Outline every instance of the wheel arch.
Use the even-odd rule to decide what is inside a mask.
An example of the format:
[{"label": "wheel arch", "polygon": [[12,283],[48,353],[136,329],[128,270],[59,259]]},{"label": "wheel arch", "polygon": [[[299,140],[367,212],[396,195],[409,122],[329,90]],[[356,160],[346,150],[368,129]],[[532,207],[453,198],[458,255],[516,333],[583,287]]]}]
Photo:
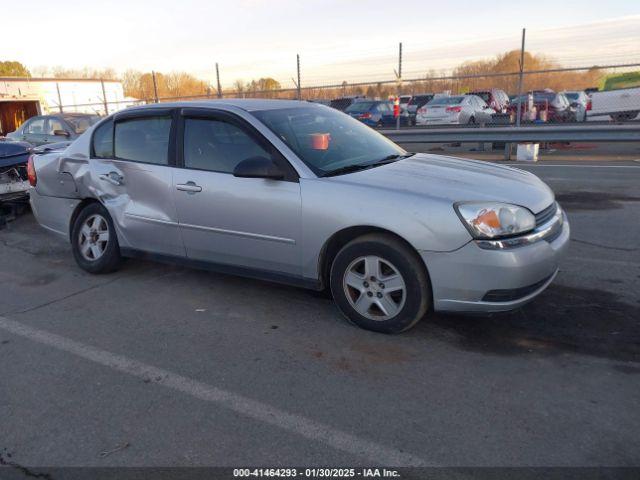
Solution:
[{"label": "wheel arch", "polygon": [[420,261],[420,265],[428,279],[431,290],[434,288],[431,285],[431,278],[427,267],[421,258],[416,248],[404,238],[392,231],[379,227],[368,225],[359,225],[344,228],[334,233],[324,244],[321,250],[318,261],[319,280],[321,288],[326,288],[329,284],[329,277],[331,266],[338,252],[347,244],[353,240],[366,234],[377,233],[389,235],[402,243],[415,254]]}]

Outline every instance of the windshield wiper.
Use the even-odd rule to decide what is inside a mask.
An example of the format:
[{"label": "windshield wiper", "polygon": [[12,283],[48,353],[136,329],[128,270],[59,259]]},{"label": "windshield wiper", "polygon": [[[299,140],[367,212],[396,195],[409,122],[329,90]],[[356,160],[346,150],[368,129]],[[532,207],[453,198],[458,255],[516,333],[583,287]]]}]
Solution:
[{"label": "windshield wiper", "polygon": [[389,155],[378,161],[373,163],[372,165],[378,165],[387,163],[391,163],[391,161],[394,161],[410,157],[411,156],[415,155],[415,152],[409,152],[405,154],[393,154]]},{"label": "windshield wiper", "polygon": [[329,171],[322,174],[321,173],[321,177],[326,177],[351,173],[362,170],[370,168],[373,164],[352,164]]},{"label": "windshield wiper", "polygon": [[349,165],[333,170],[323,173],[320,177],[326,177],[340,175],[368,169],[387,164],[392,163],[398,160],[410,157],[416,153],[408,153],[406,154],[395,154],[389,155],[377,161],[372,163],[360,164],[355,164]]}]

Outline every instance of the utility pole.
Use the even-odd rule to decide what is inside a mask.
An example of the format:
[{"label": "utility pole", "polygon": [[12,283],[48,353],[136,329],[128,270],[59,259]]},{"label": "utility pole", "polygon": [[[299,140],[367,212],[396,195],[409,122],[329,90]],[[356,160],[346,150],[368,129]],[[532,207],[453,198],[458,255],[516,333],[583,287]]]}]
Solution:
[{"label": "utility pole", "polygon": [[103,97],[103,103],[105,112],[105,116],[107,116],[109,115],[108,106],[105,88],[104,81],[105,80],[101,79],[101,85]]},{"label": "utility pole", "polygon": [[154,93],[154,99],[155,103],[159,103],[158,93],[157,86],[156,76],[155,71],[152,71],[152,77]]},{"label": "utility pole", "polygon": [[300,58],[299,54],[296,55],[297,61],[297,99],[301,101],[301,81],[300,62]]},{"label": "utility pole", "polygon": [[59,105],[59,112],[62,113],[63,113],[63,108],[60,90],[58,81],[57,83],[56,81],[56,86],[58,99]]},{"label": "utility pole", "polygon": [[519,66],[518,94],[517,106],[516,125],[519,128],[521,124],[521,119],[522,115],[521,108],[522,98],[521,100],[523,83],[524,67],[525,40],[525,34],[526,30],[524,27],[522,30],[522,38],[520,59]]},{"label": "utility pole", "polygon": [[[402,82],[402,42],[400,42],[399,45],[398,68],[398,70],[394,72],[396,76],[397,84],[397,89],[396,98],[399,102],[400,91]],[[396,129],[400,129],[400,111],[396,119]]]},{"label": "utility pole", "polygon": [[217,62],[216,62],[215,66],[216,68],[217,88],[217,94],[218,98],[222,98],[222,92],[220,83],[219,66]]}]

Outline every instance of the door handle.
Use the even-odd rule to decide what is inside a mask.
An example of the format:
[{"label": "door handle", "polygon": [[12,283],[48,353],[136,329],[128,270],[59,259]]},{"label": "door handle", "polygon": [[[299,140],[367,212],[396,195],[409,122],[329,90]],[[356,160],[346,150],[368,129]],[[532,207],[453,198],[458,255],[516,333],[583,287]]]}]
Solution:
[{"label": "door handle", "polygon": [[118,186],[122,185],[124,180],[123,176],[114,171],[113,171],[106,174],[102,174],[98,176],[102,180],[112,184]]},{"label": "door handle", "polygon": [[202,187],[198,185],[196,185],[194,181],[190,181],[184,184],[177,184],[176,186],[177,190],[184,191],[190,193],[197,193],[202,191]]}]

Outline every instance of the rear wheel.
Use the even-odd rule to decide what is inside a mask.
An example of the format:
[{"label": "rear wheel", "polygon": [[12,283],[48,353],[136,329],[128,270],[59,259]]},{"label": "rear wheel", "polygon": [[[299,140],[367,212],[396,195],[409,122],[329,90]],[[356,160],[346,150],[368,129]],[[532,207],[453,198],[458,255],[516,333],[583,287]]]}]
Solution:
[{"label": "rear wheel", "polygon": [[340,250],[332,265],[330,276],[331,291],[336,304],[345,317],[362,328],[384,333],[399,333],[412,327],[425,315],[431,303],[431,288],[421,260],[418,255],[402,242],[393,236],[384,234],[368,234],[353,240]]},{"label": "rear wheel", "polygon": [[471,125],[475,125],[476,123],[475,117],[471,116],[468,121],[468,124]]},{"label": "rear wheel", "polygon": [[72,251],[77,264],[86,271],[96,274],[113,272],[119,267],[121,260],[119,245],[112,220],[107,210],[100,203],[91,203],[84,208],[75,219],[71,234]]},{"label": "rear wheel", "polygon": [[613,114],[612,113],[611,118],[615,121],[620,122],[633,120],[638,114],[640,112],[625,112],[627,113]]}]

